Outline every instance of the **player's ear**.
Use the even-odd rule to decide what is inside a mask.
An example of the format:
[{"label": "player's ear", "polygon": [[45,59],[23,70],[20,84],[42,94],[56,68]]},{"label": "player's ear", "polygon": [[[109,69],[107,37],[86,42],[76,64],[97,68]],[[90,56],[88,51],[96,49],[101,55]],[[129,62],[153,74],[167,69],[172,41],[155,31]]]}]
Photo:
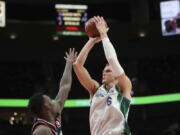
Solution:
[{"label": "player's ear", "polygon": [[109,27],[107,27],[106,32],[110,31],[109,30]]},{"label": "player's ear", "polygon": [[51,109],[50,104],[48,104],[47,102],[43,104],[43,109],[46,110],[46,111]]}]

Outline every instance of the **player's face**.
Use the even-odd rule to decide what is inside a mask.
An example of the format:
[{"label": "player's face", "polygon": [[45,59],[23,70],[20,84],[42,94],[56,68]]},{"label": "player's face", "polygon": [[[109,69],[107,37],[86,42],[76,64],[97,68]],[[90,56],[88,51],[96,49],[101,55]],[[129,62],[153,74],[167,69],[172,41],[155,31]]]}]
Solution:
[{"label": "player's face", "polygon": [[57,116],[58,113],[60,108],[59,109],[59,105],[55,102],[52,102],[52,101],[49,96],[45,95],[42,97],[44,97],[45,105],[51,113],[55,116]]},{"label": "player's face", "polygon": [[103,71],[102,78],[102,83],[107,84],[108,84],[114,81],[115,79],[114,74],[113,74],[111,66],[109,66],[109,65],[105,67]]}]

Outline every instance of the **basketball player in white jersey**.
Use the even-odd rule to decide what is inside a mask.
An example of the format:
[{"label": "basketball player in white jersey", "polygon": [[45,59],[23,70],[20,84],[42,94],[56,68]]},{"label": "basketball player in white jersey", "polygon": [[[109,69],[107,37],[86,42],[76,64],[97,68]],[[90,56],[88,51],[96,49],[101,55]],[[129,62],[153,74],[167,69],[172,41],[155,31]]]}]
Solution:
[{"label": "basketball player in white jersey", "polygon": [[[127,123],[127,119],[130,105],[132,85],[130,80],[125,73],[118,60],[116,52],[112,44],[109,39],[107,34],[108,28],[106,27],[106,23],[103,17],[96,16],[94,19],[97,28],[100,34],[100,38],[89,38],[88,42],[85,45],[82,49],[73,65],[76,74],[80,82],[88,91],[90,95],[91,100],[90,115],[89,120],[90,118],[90,125],[91,135],[131,135],[130,130]],[[102,40],[102,42],[106,58],[108,62],[103,71],[102,80],[102,85],[101,85],[91,77],[87,70],[84,66],[84,64],[90,51],[96,43]]]},{"label": "basketball player in white jersey", "polygon": [[54,101],[53,103],[49,96],[45,95],[41,93],[38,93],[34,95],[30,98],[29,105],[30,110],[35,116],[37,118],[33,125],[32,130],[32,135],[62,135],[61,120],[61,113],[64,107],[64,105],[70,91],[72,82],[72,65],[75,60],[77,56],[77,51],[76,53],[74,49],[70,49],[68,54],[66,51],[66,55],[65,60],[66,58],[66,64],[62,78],[60,82],[59,92],[58,93],[55,99],[55,103]]}]

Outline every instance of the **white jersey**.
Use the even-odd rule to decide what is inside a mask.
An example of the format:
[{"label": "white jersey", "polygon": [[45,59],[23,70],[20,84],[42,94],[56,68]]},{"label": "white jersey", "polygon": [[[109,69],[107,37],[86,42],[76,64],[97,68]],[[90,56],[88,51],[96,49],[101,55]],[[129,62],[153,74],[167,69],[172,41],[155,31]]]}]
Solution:
[{"label": "white jersey", "polygon": [[130,105],[130,101],[127,98],[123,97],[121,93],[116,86],[114,86],[109,90],[106,89],[104,85],[101,85],[97,90],[93,97],[91,102],[90,113],[90,125],[91,135],[129,135],[131,134],[127,123],[127,119]]}]

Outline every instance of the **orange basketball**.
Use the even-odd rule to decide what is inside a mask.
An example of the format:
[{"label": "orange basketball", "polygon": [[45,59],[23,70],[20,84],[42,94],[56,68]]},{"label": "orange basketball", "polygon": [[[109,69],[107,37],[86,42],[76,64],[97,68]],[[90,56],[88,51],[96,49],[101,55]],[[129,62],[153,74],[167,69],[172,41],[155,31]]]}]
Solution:
[{"label": "orange basketball", "polygon": [[86,32],[89,37],[96,37],[100,36],[100,35],[97,29],[94,21],[93,18],[90,18],[85,24],[85,30]]}]

